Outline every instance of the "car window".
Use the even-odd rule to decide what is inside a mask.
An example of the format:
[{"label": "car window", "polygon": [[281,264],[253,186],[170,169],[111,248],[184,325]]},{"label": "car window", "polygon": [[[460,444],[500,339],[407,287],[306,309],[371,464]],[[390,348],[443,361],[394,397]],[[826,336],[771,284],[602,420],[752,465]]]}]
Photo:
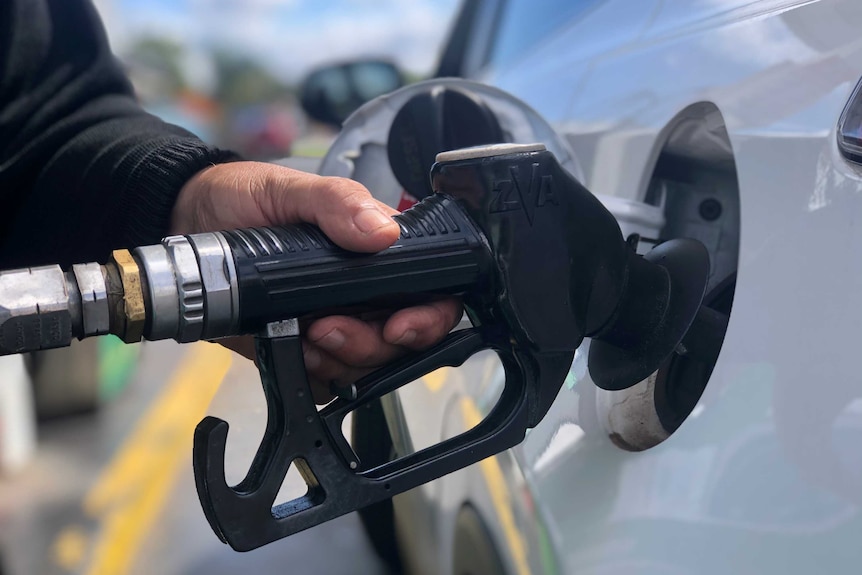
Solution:
[{"label": "car window", "polygon": [[494,67],[506,66],[515,61],[524,51],[528,50],[570,22],[574,18],[601,3],[603,0],[507,0],[504,5],[499,21],[499,26],[494,37],[487,64]]},{"label": "car window", "polygon": [[403,83],[402,78],[395,67],[382,62],[357,62],[351,68],[352,79],[357,93],[362,100],[369,101],[376,97],[398,89]]}]

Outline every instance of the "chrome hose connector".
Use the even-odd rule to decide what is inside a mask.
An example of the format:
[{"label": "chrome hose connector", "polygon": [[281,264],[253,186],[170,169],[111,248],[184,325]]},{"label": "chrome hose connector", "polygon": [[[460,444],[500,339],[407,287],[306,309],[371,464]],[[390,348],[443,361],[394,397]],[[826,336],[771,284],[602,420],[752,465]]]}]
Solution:
[{"label": "chrome hose connector", "polygon": [[110,314],[106,282],[100,265],[95,263],[72,265],[72,271],[74,275],[81,301],[82,329],[82,336],[86,337],[107,334],[110,330]]},{"label": "chrome hose connector", "polygon": [[179,330],[179,294],[174,269],[174,264],[163,243],[135,248],[134,252],[137,260],[140,264],[146,279],[145,285],[149,302],[149,323],[146,338],[150,340],[159,340],[177,337]]},{"label": "chrome hose connector", "polygon": [[146,278],[145,287],[149,307],[147,339],[154,340],[172,338],[181,343],[205,339],[214,339],[231,335],[235,331],[238,320],[239,295],[237,289],[237,278],[230,246],[221,233],[204,233],[187,236],[173,236],[163,239],[160,244],[136,248],[134,252]]},{"label": "chrome hose connector", "polygon": [[172,236],[163,239],[162,243],[165,247],[172,262],[175,276],[179,307],[179,329],[176,340],[181,343],[199,340],[202,336],[204,320],[204,298],[200,270],[195,253],[188,239],[184,236]]},{"label": "chrome hose connector", "polygon": [[231,249],[223,234],[216,232],[190,235],[188,239],[197,256],[203,288],[205,307],[203,334],[203,339],[213,339],[235,333],[239,317],[239,296],[237,284],[237,276]]}]

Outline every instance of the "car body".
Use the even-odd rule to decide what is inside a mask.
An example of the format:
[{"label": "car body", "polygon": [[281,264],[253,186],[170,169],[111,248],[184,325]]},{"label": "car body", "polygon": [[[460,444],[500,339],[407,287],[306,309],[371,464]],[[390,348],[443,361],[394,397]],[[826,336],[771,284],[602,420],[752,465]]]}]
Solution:
[{"label": "car body", "polygon": [[[587,341],[578,351],[568,379],[546,417],[516,448],[394,498],[394,529],[406,570],[418,573],[646,573],[661,574],[858,572],[862,565],[862,304],[862,168],[842,155],[835,130],[862,72],[862,4],[854,0],[586,0],[582,1],[473,0],[464,3],[441,59],[440,74],[474,78],[510,92],[544,116],[570,144],[583,168],[577,176],[619,216],[624,233],[644,225],[664,239],[685,236],[703,240],[712,257],[711,297],[731,314],[721,354],[684,412],[668,415],[656,380],[622,392],[606,392],[593,385],[586,364]],[[503,379],[495,356],[484,353],[458,369],[441,370],[385,399],[384,407],[394,452],[401,455],[469,429],[490,410]],[[680,386],[699,378],[682,373]]]}]

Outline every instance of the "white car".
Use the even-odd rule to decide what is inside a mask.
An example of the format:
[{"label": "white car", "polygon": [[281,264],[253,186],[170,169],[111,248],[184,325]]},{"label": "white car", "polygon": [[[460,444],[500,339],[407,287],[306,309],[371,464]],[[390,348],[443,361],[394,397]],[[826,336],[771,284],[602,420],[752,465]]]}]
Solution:
[{"label": "white car", "polygon": [[[862,95],[856,95],[862,72],[862,3],[857,0],[466,0],[441,57],[439,75],[472,78],[508,91],[540,113],[574,149],[583,183],[617,215],[624,233],[636,231],[647,239],[697,238],[708,247],[713,265],[707,304],[730,316],[723,346],[714,367],[678,356],[651,378],[626,391],[598,390],[586,369],[588,341],[578,350],[567,381],[544,420],[516,448],[361,512],[377,549],[396,567],[417,573],[727,574],[858,573],[862,566],[862,162]],[[367,461],[406,453],[469,429],[492,408],[503,376],[494,355],[485,355],[406,387],[354,417],[354,447]]]}]

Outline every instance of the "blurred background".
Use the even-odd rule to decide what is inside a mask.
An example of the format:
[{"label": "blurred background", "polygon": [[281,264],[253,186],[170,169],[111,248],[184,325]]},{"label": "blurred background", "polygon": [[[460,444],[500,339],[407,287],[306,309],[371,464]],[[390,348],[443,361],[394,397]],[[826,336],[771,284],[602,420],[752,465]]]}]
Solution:
[{"label": "blurred background", "polygon": [[458,3],[454,0],[337,0],[322,2],[311,0],[95,0],[106,26],[113,50],[122,59],[145,107],[164,118],[189,129],[209,143],[233,149],[252,159],[270,159],[289,155],[322,156],[334,132],[334,127],[305,117],[299,104],[301,85],[311,71],[335,63],[369,59],[393,63],[407,83],[430,75]]},{"label": "blurred background", "polygon": [[[0,557],[0,575],[34,575],[84,573],[89,575],[231,573],[387,573],[353,514],[248,555],[234,552],[215,537],[198,505],[191,465],[191,445],[194,426],[207,413],[231,420],[226,473],[231,484],[241,480],[264,430],[266,409],[255,365],[218,345],[204,343],[181,346],[168,342],[127,345],[110,336],[77,342],[70,348],[0,358]],[[237,151],[249,159],[280,159],[289,156],[321,158],[337,133],[339,123],[359,103],[431,74],[459,2],[448,0],[95,0],[113,49],[125,67],[145,108],[166,120],[185,127],[209,143]],[[278,501],[302,495],[306,486],[297,474],[290,474]]]},{"label": "blurred background", "polygon": [[[836,385],[813,394],[798,393],[826,367],[825,374],[852,373],[852,353],[841,354],[834,340],[809,352],[812,328],[831,333],[846,318],[845,333],[857,333],[843,300],[785,286],[834,276],[825,257],[812,269],[798,266],[798,253],[833,252],[841,241],[821,245],[799,230],[828,230],[827,240],[857,229],[858,174],[843,160],[859,161],[857,95],[837,119],[859,77],[861,1],[717,0],[581,1],[565,0],[96,0],[111,42],[146,109],[248,159],[272,160],[314,171],[347,115],[366,100],[432,75],[461,76],[498,85],[537,108],[562,134],[533,138],[541,123],[506,110],[507,120],[521,125],[511,141],[568,141],[582,164],[581,179],[645,245],[676,237],[696,237],[708,244],[713,265],[711,304],[729,314],[739,262],[746,264],[749,316],[739,333],[803,334],[794,348],[760,337],[754,346],[735,344],[702,399],[713,366],[679,357],[627,395],[610,395],[592,386],[585,347],[578,355],[545,424],[532,430],[518,453],[507,452],[435,484],[395,496],[388,509],[371,506],[245,554],[234,552],[214,535],[198,503],[191,461],[194,428],[206,414],[229,420],[225,475],[230,486],[242,481],[265,428],[267,411],[256,366],[217,344],[159,342],[128,346],[111,337],[88,339],[65,349],[0,359],[0,575],[106,575],[278,573],[383,575],[402,572],[402,559],[429,572],[451,560],[453,572],[501,574],[504,557],[512,572],[788,572],[823,572],[823,557],[849,566],[838,572],[859,572],[858,438],[854,378],[831,377]],[[399,419],[385,419],[382,408],[355,411],[353,446],[369,466],[477,424],[492,408],[504,383],[497,358],[399,389]],[[502,131],[484,96],[478,102],[453,90],[453,115],[439,141]],[[390,148],[411,159],[434,149],[401,141],[385,150],[379,142],[344,158],[344,165],[367,153],[370,174],[384,157],[394,167]],[[748,250],[740,251],[740,194],[753,183],[756,215]],[[296,472],[288,474],[275,504],[303,495],[308,487]],[[627,453],[668,438],[690,414],[686,435],[647,453]],[[797,313],[763,317],[775,293]],[[726,323],[717,320],[707,338],[720,345]],[[774,393],[783,378],[797,400]],[[390,171],[397,198],[410,198]],[[420,105],[406,117],[426,119]]]}]

